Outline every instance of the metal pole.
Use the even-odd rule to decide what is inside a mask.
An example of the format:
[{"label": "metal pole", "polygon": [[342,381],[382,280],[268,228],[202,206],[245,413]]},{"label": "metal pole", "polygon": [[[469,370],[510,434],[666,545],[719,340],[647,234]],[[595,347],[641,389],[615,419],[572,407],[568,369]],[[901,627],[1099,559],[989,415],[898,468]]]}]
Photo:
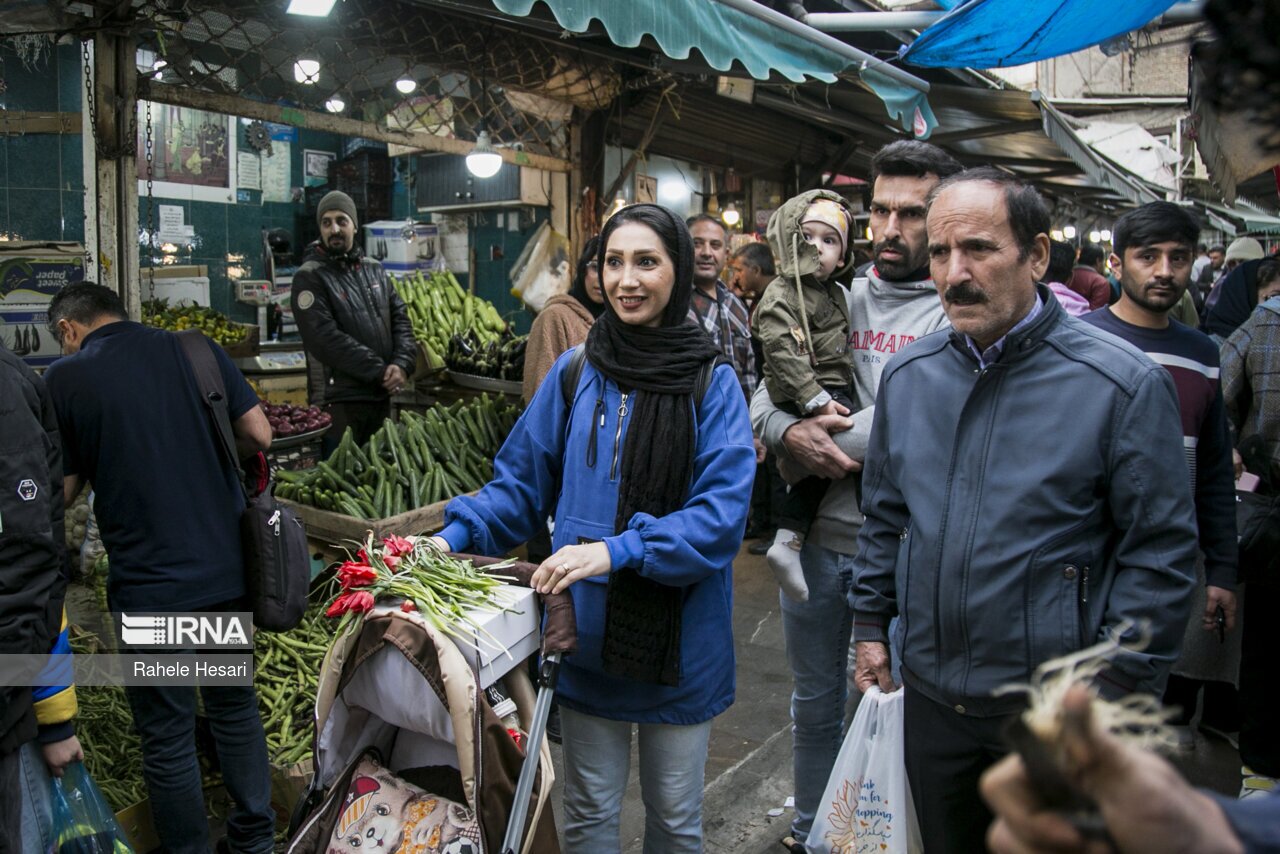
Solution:
[{"label": "metal pole", "polygon": [[890,12],[810,13],[805,16],[804,22],[815,29],[825,32],[879,32],[893,30],[924,30],[948,13],[944,11],[898,11]]},{"label": "metal pole", "polygon": [[[929,83],[901,69],[790,17],[751,0],[715,0],[720,3],[757,18],[790,33],[879,72],[902,84],[926,93],[931,89]],[[850,13],[856,15],[880,13]]]},{"label": "metal pole", "polygon": [[[814,29],[824,32],[882,32],[896,29],[924,30],[951,12],[945,11],[911,11],[875,12],[862,12],[832,13],[808,13],[802,21]],[[1169,24],[1197,22],[1203,19],[1205,0],[1176,3],[1158,19]]]},{"label": "metal pole", "polygon": [[554,652],[545,656],[541,668],[541,685],[537,693],[531,727],[526,742],[525,759],[518,779],[508,823],[499,854],[520,854],[523,847],[524,833],[534,781],[539,767],[539,759],[551,703],[555,690],[562,653]]}]

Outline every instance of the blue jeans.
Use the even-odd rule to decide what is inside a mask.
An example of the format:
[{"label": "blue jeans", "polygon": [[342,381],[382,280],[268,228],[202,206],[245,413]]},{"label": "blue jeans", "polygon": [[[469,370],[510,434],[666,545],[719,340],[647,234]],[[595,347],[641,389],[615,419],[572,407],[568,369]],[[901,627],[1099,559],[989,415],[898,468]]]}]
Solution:
[{"label": "blue jeans", "polygon": [[629,776],[632,730],[638,727],[641,794],[645,809],[644,854],[663,854],[667,852],[702,852],[702,806],[705,766],[712,721],[693,725],[675,725],[609,720],[560,707],[565,779],[564,789],[565,845],[566,854],[607,854],[620,851],[620,811]]},{"label": "blue jeans", "polygon": [[791,707],[793,726],[793,764],[795,812],[791,834],[799,841],[805,841],[842,742],[845,704],[848,696],[847,667],[852,629],[852,613],[847,600],[852,581],[853,557],[806,543],[800,557],[809,595],[807,602],[797,602],[780,593],[782,620],[788,660],[794,679]]},{"label": "blue jeans", "polygon": [[[209,834],[195,740],[196,688],[189,686],[126,686],[126,691],[142,746],[144,779],[147,785],[155,827],[166,854],[205,854],[209,849]],[[227,840],[232,851],[253,854],[268,854],[272,851],[275,816],[270,803],[270,771],[263,727],[258,712],[255,690],[251,687],[202,686],[199,690],[216,745],[223,780],[234,804],[227,821]]]},{"label": "blue jeans", "polygon": [[53,843],[51,779],[39,742],[31,741],[20,747],[20,759],[21,845],[22,854],[45,854]]}]

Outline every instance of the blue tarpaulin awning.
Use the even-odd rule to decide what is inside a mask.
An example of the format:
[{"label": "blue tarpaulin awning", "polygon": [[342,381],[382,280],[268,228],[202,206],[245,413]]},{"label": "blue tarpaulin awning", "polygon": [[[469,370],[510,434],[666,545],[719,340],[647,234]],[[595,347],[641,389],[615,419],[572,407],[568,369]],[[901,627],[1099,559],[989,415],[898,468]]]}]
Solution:
[{"label": "blue tarpaulin awning", "polygon": [[1143,27],[1175,5],[1176,0],[1044,0],[1036,3],[1025,0],[970,0],[957,4],[953,1],[939,4],[954,9],[950,13],[924,31],[902,54],[904,61],[926,67],[967,67],[980,69],[1017,66],[1082,50]]},{"label": "blue tarpaulin awning", "polygon": [[797,83],[810,79],[833,84],[840,73],[853,69],[885,104],[889,114],[919,137],[926,137],[937,124],[927,102],[928,84],[900,69],[881,63],[861,51],[764,7],[727,0],[670,0],[660,3],[607,0],[491,0],[496,8],[508,15],[525,18],[540,1],[547,6],[559,25],[574,33],[586,32],[594,19],[600,21],[613,44],[626,48],[638,47],[645,36],[651,37],[668,58],[686,60],[696,48],[712,69],[728,72],[736,60],[757,80],[767,80],[775,73]]}]

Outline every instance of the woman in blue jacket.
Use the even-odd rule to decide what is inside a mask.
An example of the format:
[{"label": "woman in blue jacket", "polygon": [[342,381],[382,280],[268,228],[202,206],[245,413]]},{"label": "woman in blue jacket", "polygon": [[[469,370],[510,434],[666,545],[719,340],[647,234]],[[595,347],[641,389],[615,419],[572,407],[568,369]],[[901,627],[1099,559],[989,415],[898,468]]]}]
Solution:
[{"label": "woman in blue jacket", "polygon": [[693,245],[685,223],[663,207],[637,204],[614,214],[602,231],[599,264],[607,306],[585,342],[586,358],[569,407],[561,386],[574,350],[560,357],[495,459],[495,478],[473,497],[460,497],[448,505],[441,537],[451,550],[501,555],[526,540],[548,514],[554,512],[553,554],[532,577],[539,592],[570,590],[576,609],[579,649],[562,664],[559,686],[565,766],[565,842],[568,850],[594,853],[620,850],[619,813],[628,775],[632,730],[638,725],[641,787],[646,808],[645,852],[700,851],[703,777],[711,720],[733,702],[732,561],[742,541],[756,463],[748,415],[735,374],[729,365],[716,366],[701,401],[695,401],[699,374],[719,353],[708,337],[687,321],[693,275]]}]

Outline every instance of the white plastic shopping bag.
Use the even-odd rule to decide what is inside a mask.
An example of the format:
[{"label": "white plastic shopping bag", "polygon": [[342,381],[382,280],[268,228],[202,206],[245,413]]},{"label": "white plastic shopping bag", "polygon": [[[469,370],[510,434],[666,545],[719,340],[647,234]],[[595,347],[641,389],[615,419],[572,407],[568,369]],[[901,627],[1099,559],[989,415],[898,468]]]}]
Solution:
[{"label": "white plastic shopping bag", "polygon": [[873,686],[864,695],[838,756],[806,842],[806,849],[814,854],[920,854],[922,846],[906,775],[904,756],[903,688],[886,695]]}]

